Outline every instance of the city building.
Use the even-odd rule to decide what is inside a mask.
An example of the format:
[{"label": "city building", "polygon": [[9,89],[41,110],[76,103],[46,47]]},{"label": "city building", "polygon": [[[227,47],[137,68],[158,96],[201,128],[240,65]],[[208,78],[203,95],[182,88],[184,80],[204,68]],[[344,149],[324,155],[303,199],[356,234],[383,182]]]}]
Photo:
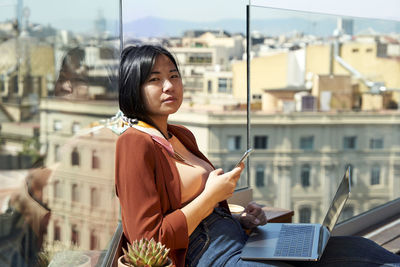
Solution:
[{"label": "city building", "polygon": [[[262,99],[265,91],[269,93],[273,90],[302,89],[306,91],[312,89],[311,94],[317,98],[318,104],[328,101],[331,109],[342,109],[346,110],[357,109],[365,110],[390,109],[397,109],[400,101],[400,84],[397,78],[400,68],[400,64],[396,56],[389,56],[390,51],[387,45],[382,48],[381,42],[374,37],[367,40],[361,36],[352,40],[340,43],[323,42],[307,44],[305,48],[284,51],[280,50],[271,50],[268,55],[256,57],[251,60],[250,73],[251,94],[253,99]],[[241,99],[246,98],[246,76],[241,74],[246,73],[246,61],[237,61],[232,64],[233,80],[233,87],[232,91],[235,98]],[[277,106],[271,106],[263,106],[263,110],[270,110],[283,111]],[[339,82],[343,84],[344,78],[347,82],[345,87],[338,86]],[[325,93],[322,98],[320,94],[321,90],[332,93]],[[346,103],[338,103],[343,101],[346,97]],[[263,102],[272,103],[268,100]],[[337,99],[340,94],[341,98]]]},{"label": "city building", "polygon": [[[251,115],[251,145],[255,150],[250,159],[250,177],[248,186],[253,189],[253,199],[268,206],[285,208],[296,211],[294,220],[298,222],[321,222],[346,167],[351,165],[352,173],[352,192],[343,216],[348,218],[399,197],[400,193],[400,119],[396,111],[359,113],[350,112],[294,112],[286,114],[269,114],[254,111]],[[208,112],[193,108],[177,113],[171,117],[171,122],[185,125],[195,134],[199,147],[215,165],[227,171],[231,169],[237,160],[246,149],[246,113],[239,111],[218,111]],[[247,186],[246,178],[243,174],[237,187]]]},{"label": "city building", "polygon": [[54,75],[55,71],[54,66],[54,50],[50,43],[42,41],[35,37],[25,36],[22,38],[12,38],[0,43],[0,54],[2,55],[0,61],[0,105],[15,122],[33,120],[38,116],[38,106],[41,97],[47,97],[49,90],[49,82],[51,86],[55,79]]},{"label": "city building", "polygon": [[4,170],[5,169],[11,170],[12,169],[30,169],[39,156],[39,130],[40,124],[33,122],[2,122],[0,129],[0,169]]},{"label": "city building", "polygon": [[45,191],[45,201],[51,210],[52,215],[48,225],[47,241],[50,245],[59,240],[66,245],[73,244],[84,250],[98,250],[106,247],[116,228],[119,216],[119,205],[114,188],[114,165],[115,143],[118,136],[108,128],[99,127],[97,122],[102,119],[111,117],[119,109],[114,101],[71,101],[63,99],[44,99],[41,103],[41,126],[40,143],[47,151],[46,166],[56,166],[55,171]]}]

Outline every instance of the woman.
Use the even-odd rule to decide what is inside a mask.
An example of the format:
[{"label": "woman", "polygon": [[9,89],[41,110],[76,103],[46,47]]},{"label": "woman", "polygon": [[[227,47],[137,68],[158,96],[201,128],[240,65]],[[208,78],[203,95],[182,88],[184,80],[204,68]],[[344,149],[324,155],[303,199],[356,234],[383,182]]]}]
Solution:
[{"label": "woman", "polygon": [[[145,237],[149,238],[153,237],[171,249],[170,255],[176,266],[291,266],[283,262],[274,261],[264,262],[242,261],[239,256],[247,237],[243,228],[252,228],[266,223],[265,214],[257,204],[251,202],[240,217],[234,219],[230,214],[226,199],[232,195],[243,168],[243,164],[224,174],[220,168],[216,170],[204,155],[199,150],[193,135],[186,127],[168,124],[168,116],[179,110],[183,97],[183,89],[182,82],[176,61],[168,51],[161,47],[145,45],[138,47],[127,47],[122,53],[119,74],[119,102],[126,124],[125,130],[118,139],[116,151],[116,189],[121,205],[121,210],[124,233],[129,242]],[[350,239],[340,240],[329,241],[327,250],[336,251],[328,248],[338,242],[340,247]],[[376,245],[372,245],[362,238],[362,243],[389,254],[383,255],[393,255]],[[324,253],[328,255],[321,263],[329,263],[329,253]],[[290,262],[294,265],[302,263]]]}]

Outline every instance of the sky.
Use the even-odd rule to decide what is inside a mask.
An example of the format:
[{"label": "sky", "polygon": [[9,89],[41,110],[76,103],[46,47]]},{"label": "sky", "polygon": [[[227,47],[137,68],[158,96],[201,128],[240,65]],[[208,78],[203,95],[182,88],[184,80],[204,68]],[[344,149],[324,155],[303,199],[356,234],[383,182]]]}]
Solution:
[{"label": "sky", "polygon": [[[245,19],[245,6],[250,2],[246,0],[137,0],[123,0],[123,17],[125,22],[149,16],[182,20],[199,21],[197,22],[233,18]],[[44,24],[65,24],[74,23],[77,25],[90,21],[94,21],[98,16],[100,11],[107,20],[118,20],[119,16],[119,11],[118,0],[21,0],[29,10],[29,21]],[[250,0],[252,5],[265,6],[287,9],[307,10],[312,12],[333,13],[339,14],[394,19],[400,21],[400,0],[283,0]],[[0,0],[0,21],[15,17],[15,6],[18,0]]]},{"label": "sky", "polygon": [[[173,18],[185,20],[202,21],[210,19],[237,18],[243,18],[245,14],[244,9],[249,0],[167,0],[123,0],[123,16],[128,20],[149,16],[153,16],[165,18]],[[256,5],[267,6],[288,9],[293,9],[315,11],[326,13],[342,14],[349,15],[375,17],[400,20],[400,0],[394,0],[285,0],[250,0],[251,4]],[[43,23],[50,22],[59,19],[75,17],[79,19],[95,19],[100,9],[107,18],[118,18],[119,9],[118,4],[118,0],[22,0],[25,6],[30,7],[30,20]],[[18,0],[0,0],[0,20],[3,20],[16,11],[14,7]]]}]

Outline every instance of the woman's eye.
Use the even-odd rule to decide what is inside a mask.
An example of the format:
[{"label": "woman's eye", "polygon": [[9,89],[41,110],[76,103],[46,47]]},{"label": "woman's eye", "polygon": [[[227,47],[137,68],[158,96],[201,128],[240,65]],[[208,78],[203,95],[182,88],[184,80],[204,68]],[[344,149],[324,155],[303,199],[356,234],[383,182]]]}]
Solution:
[{"label": "woman's eye", "polygon": [[179,78],[180,76],[176,74],[174,75],[172,75],[171,78]]},{"label": "woman's eye", "polygon": [[150,82],[158,81],[160,79],[156,77],[152,77],[154,78],[150,78],[149,81]]}]

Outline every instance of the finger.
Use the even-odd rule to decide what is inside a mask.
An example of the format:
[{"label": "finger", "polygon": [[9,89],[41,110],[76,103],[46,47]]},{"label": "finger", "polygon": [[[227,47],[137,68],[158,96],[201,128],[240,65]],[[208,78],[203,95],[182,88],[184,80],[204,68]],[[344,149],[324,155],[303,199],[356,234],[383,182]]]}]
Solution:
[{"label": "finger", "polygon": [[217,175],[219,175],[223,174],[223,169],[219,168],[220,169],[216,169],[213,171],[211,172]]},{"label": "finger", "polygon": [[237,181],[240,177],[240,172],[241,172],[240,168],[235,168],[229,172],[226,173],[227,177],[231,180],[232,180],[236,183]]},{"label": "finger", "polygon": [[262,212],[257,216],[258,220],[259,218],[260,224],[264,224],[268,221],[267,220],[266,216],[264,212]]},{"label": "finger", "polygon": [[268,222],[266,216],[265,216],[261,218],[259,218],[260,222],[259,226],[260,225],[264,225]]},{"label": "finger", "polygon": [[247,221],[249,223],[253,224],[255,226],[260,224],[262,222],[255,216],[254,216],[251,214],[244,212],[243,212],[241,216],[243,216],[246,222]]},{"label": "finger", "polygon": [[251,212],[253,215],[258,217],[259,216],[263,215],[264,213],[264,212],[261,208],[257,206],[258,207],[254,207],[251,211]]},{"label": "finger", "polygon": [[246,207],[246,211],[248,212],[252,212],[259,207],[258,206],[257,204],[253,202],[249,202],[247,206]]},{"label": "finger", "polygon": [[243,162],[241,162],[237,167],[243,170],[245,166],[245,163]]},{"label": "finger", "polygon": [[241,171],[242,173],[242,169],[239,165],[239,167],[236,167],[230,171],[232,174],[233,175],[240,175]]}]

